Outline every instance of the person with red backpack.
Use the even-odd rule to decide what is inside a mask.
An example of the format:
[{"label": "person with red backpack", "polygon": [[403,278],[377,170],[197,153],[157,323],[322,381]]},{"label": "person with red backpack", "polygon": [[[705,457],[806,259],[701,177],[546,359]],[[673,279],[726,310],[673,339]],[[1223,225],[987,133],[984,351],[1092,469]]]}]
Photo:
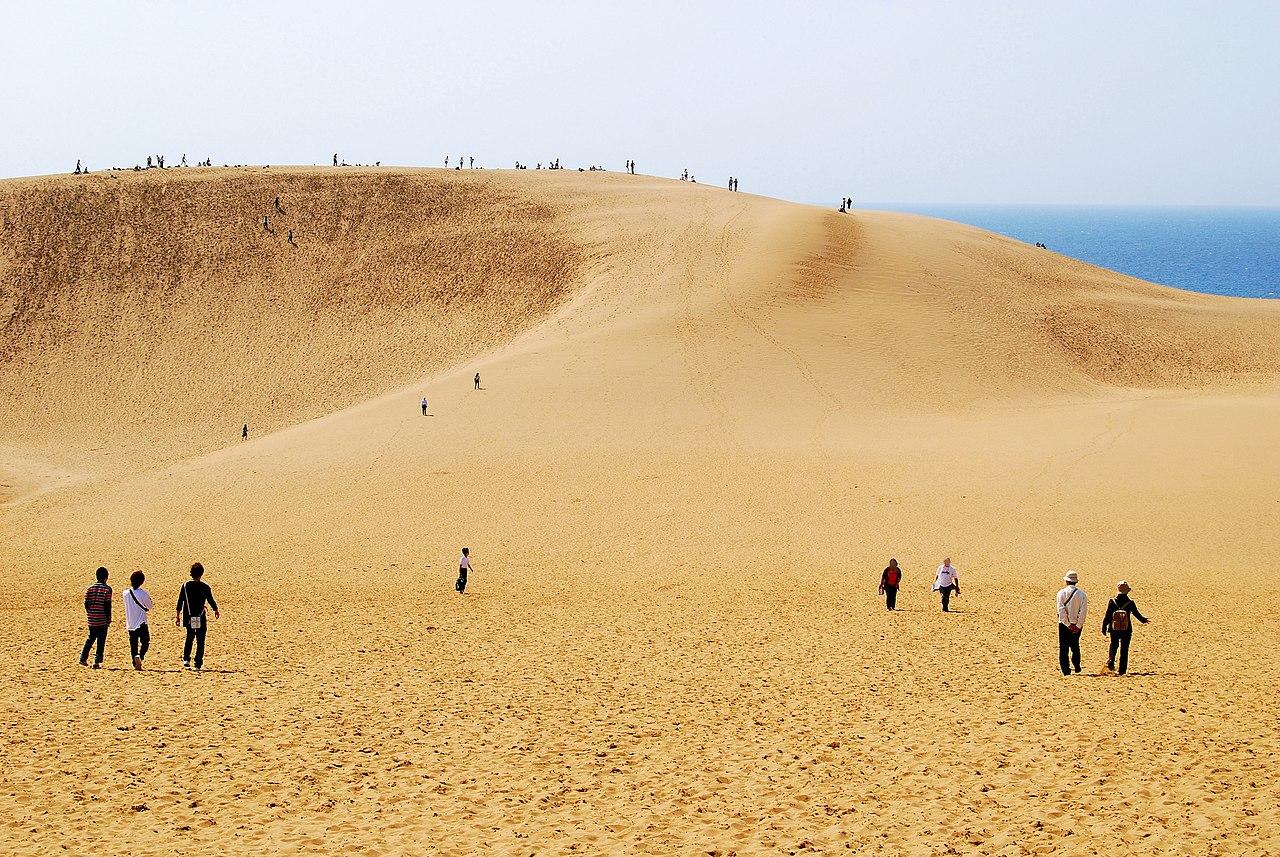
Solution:
[{"label": "person with red backpack", "polygon": [[1117,585],[1119,593],[1109,601],[1103,621],[1102,632],[1104,636],[1110,634],[1111,640],[1107,670],[1115,670],[1117,650],[1120,656],[1118,674],[1123,675],[1127,672],[1128,656],[1133,629],[1133,618],[1146,625],[1150,620],[1143,616],[1129,595],[1130,587],[1126,581],[1120,580]]},{"label": "person with red backpack", "polygon": [[896,601],[901,579],[901,572],[896,559],[890,559],[889,564],[883,571],[879,589],[879,593],[885,597],[887,610],[893,611],[896,607]]}]

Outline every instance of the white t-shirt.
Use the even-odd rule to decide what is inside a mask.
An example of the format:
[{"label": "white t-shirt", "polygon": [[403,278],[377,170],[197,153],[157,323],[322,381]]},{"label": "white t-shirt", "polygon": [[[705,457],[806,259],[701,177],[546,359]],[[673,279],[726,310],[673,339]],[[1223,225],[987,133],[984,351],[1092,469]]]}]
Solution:
[{"label": "white t-shirt", "polygon": [[466,555],[462,555],[460,558],[459,565],[460,569],[465,569],[470,570],[471,567],[469,557]]},{"label": "white t-shirt", "polygon": [[940,565],[937,570],[937,575],[935,583],[935,589],[941,589],[955,584],[958,578],[958,570],[953,566]]},{"label": "white t-shirt", "polygon": [[126,630],[132,631],[147,623],[147,611],[152,608],[152,603],[148,593],[143,589],[128,588],[124,590],[123,598],[125,609],[125,618]]}]

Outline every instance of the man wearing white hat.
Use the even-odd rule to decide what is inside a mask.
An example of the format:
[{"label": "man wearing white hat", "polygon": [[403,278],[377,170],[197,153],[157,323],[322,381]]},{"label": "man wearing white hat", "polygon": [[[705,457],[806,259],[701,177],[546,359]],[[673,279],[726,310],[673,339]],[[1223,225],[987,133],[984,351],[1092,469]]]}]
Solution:
[{"label": "man wearing white hat", "polygon": [[1087,595],[1078,586],[1078,574],[1074,571],[1069,571],[1063,579],[1067,585],[1057,593],[1056,603],[1059,622],[1059,654],[1061,670],[1064,676],[1071,675],[1072,669],[1078,674],[1081,670],[1081,659],[1080,638],[1087,611]]}]

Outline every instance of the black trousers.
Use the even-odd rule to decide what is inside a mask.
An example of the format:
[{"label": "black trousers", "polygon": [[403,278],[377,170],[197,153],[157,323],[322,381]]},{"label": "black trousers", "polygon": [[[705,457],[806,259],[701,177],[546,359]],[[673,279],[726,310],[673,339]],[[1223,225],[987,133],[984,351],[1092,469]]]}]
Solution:
[{"label": "black trousers", "polygon": [[945,586],[940,589],[941,595],[942,610],[945,612],[949,612],[949,606],[952,593],[955,589],[955,586]]},{"label": "black trousers", "polygon": [[88,627],[88,637],[83,647],[80,659],[82,663],[87,661],[91,647],[96,643],[95,663],[101,664],[103,662],[106,637],[110,625]]},{"label": "black trousers", "polygon": [[1111,631],[1111,637],[1108,666],[1114,669],[1116,665],[1117,648],[1120,654],[1118,673],[1123,674],[1127,673],[1128,656],[1132,633],[1132,629],[1122,632]]},{"label": "black trousers", "polygon": [[465,590],[467,583],[468,572],[466,568],[460,568],[458,578],[455,584],[456,592],[463,593]]},{"label": "black trousers", "polygon": [[898,587],[885,585],[884,591],[887,609],[894,610],[896,606],[896,600],[898,592]]},{"label": "black trousers", "polygon": [[1068,627],[1059,623],[1059,654],[1061,671],[1065,675],[1070,675],[1073,667],[1075,672],[1080,672],[1081,664],[1080,633],[1072,633]]},{"label": "black trousers", "polygon": [[148,625],[144,622],[138,629],[128,631],[130,647],[131,658],[145,659],[149,646],[150,637]]},{"label": "black trousers", "polygon": [[191,629],[188,624],[183,656],[184,663],[191,663],[193,641],[195,644],[195,658],[194,665],[196,669],[201,669],[203,665],[206,633],[207,629],[207,618],[201,622],[201,627],[197,630]]}]

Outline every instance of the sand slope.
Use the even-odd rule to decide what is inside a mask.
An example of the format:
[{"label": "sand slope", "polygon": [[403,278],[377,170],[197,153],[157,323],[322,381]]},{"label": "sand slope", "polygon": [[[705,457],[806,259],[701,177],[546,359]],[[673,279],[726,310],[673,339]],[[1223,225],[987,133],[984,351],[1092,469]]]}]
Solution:
[{"label": "sand slope", "polygon": [[[535,852],[623,850],[746,853],[857,848],[866,853],[1263,853],[1280,850],[1274,595],[1280,491],[1280,305],[1186,294],[1113,274],[968,227],[902,215],[835,213],[670,181],[608,174],[271,168],[66,177],[0,183],[0,395],[0,565],[7,570],[1,698],[10,735],[0,792],[6,853],[101,846],[131,828],[158,851]],[[76,668],[81,594],[96,564],[109,564],[118,590],[137,566],[166,607],[193,558],[205,561],[226,617],[210,631],[210,673],[127,672],[123,629],[114,627],[106,674]],[[1156,623],[1138,629],[1129,678],[1057,676],[1052,595],[1065,568],[1079,568],[1092,601],[1085,672],[1100,671],[1100,609],[1121,575]],[[940,615],[927,590],[942,555],[953,555],[967,585],[957,614]],[[892,554],[908,569],[900,614],[887,615],[874,597],[880,569]],[[450,588],[459,546],[475,550],[474,590],[461,599]],[[179,636],[159,622],[152,668],[175,668]],[[245,444],[236,435],[242,420],[262,428]]]}]

